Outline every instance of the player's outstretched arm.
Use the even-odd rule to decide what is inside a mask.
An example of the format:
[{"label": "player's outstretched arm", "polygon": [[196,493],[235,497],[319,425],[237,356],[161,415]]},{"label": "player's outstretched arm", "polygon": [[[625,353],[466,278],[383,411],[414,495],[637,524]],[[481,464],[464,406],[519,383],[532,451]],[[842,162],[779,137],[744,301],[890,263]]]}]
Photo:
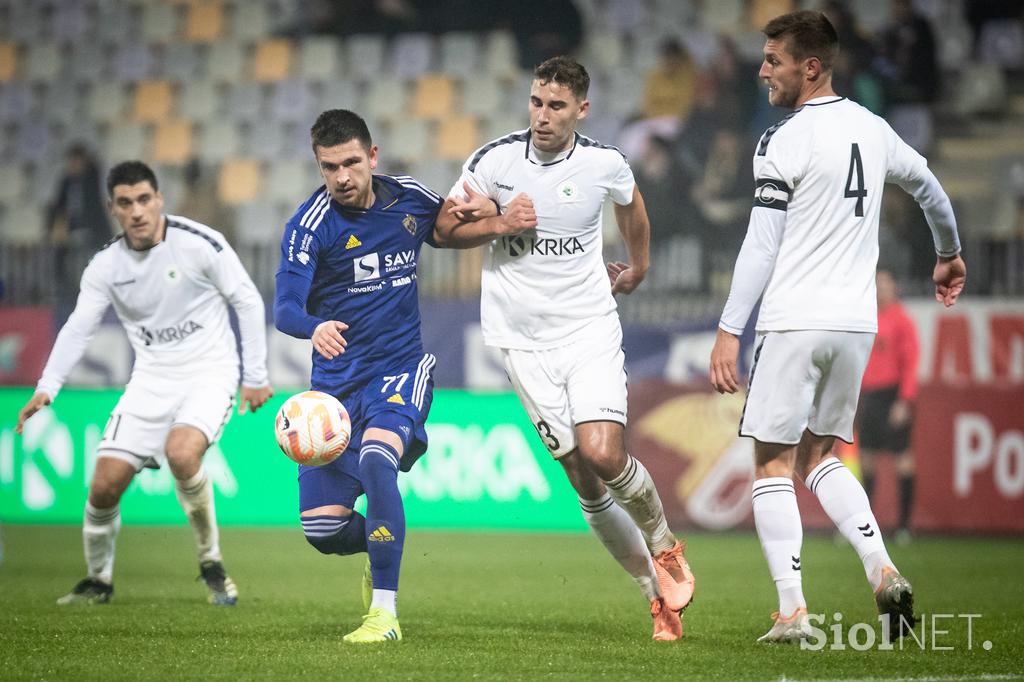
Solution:
[{"label": "player's outstretched arm", "polygon": [[50,396],[46,393],[42,391],[37,391],[33,396],[23,407],[19,412],[18,419],[15,429],[16,434],[22,434],[25,421],[31,417],[44,407],[52,403]]},{"label": "player's outstretched arm", "polygon": [[933,272],[933,279],[936,289],[936,300],[950,308],[956,301],[964,287],[966,279],[966,266],[961,256],[958,254],[950,257],[939,256]]},{"label": "player's outstretched arm", "polygon": [[447,199],[442,207],[435,223],[434,240],[439,247],[448,248],[472,248],[488,243],[498,237],[514,235],[537,226],[537,218],[532,200],[523,192],[515,197],[502,214],[467,222],[459,218],[459,213],[465,213],[464,205],[451,198]]},{"label": "player's outstretched arm", "polygon": [[620,293],[629,294],[636,289],[646,276],[649,266],[650,225],[644,202],[638,188],[634,185],[631,203],[625,205],[613,204],[617,224],[625,242],[631,263],[612,262],[606,266],[612,288],[613,295]]},{"label": "player's outstretched arm", "polygon": [[255,412],[269,400],[273,395],[273,391],[270,386],[256,387],[252,387],[243,385],[240,390],[239,415],[244,414],[248,411]]}]

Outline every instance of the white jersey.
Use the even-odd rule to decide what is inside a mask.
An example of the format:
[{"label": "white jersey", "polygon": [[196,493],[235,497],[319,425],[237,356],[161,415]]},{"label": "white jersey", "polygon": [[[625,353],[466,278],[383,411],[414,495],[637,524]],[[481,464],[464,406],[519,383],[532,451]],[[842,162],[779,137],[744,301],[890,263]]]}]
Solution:
[{"label": "white jersey", "polygon": [[142,376],[171,381],[204,372],[234,375],[237,383],[239,361],[226,303],[232,304],[238,315],[242,341],[245,386],[267,386],[265,313],[262,299],[232,248],[218,231],[184,217],[168,216],[163,240],[146,251],[131,250],[122,234],[94,255],[83,274],[76,307],[59,334],[37,388],[55,398],[73,366],[77,363],[111,303],[124,327],[136,356],[131,378]]},{"label": "white jersey", "polygon": [[[759,221],[781,224],[778,238],[771,237],[763,250],[774,251],[775,259],[764,293],[757,324],[758,331],[815,330],[876,332],[875,271],[878,258],[878,228],[884,183],[896,182],[918,199],[935,234],[936,251],[945,256],[958,253],[959,243],[949,202],[923,157],[902,141],[885,121],[849,99],[832,96],[813,99],[762,134],[752,163],[756,185],[748,242]],[[741,331],[760,290],[747,296],[737,295],[743,284],[735,283],[720,326],[735,333]],[[752,277],[743,252],[752,250],[746,242],[737,265],[735,278]]]},{"label": "white jersey", "polygon": [[530,141],[530,130],[523,130],[492,141],[478,150],[464,165],[462,176],[449,193],[453,197],[464,197],[463,181],[497,202],[504,209],[521,192],[532,198],[539,226],[518,235],[493,240],[487,247],[482,274],[481,317],[484,340],[488,345],[511,349],[538,350],[566,344],[568,337],[593,321],[615,311],[616,307],[603,259],[601,221],[603,204],[608,196],[619,205],[631,204],[635,180],[627,161],[618,150],[576,133],[571,149],[550,158],[539,158]]}]

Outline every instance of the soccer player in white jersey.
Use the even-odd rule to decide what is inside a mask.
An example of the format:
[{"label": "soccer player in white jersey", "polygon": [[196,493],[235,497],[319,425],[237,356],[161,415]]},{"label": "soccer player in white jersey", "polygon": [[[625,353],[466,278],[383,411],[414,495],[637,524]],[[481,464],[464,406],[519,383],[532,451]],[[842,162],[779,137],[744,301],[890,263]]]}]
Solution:
[{"label": "soccer player in white jersey", "polygon": [[83,531],[87,576],[57,603],[106,603],[112,598],[115,540],[121,524],[118,501],[139,470],[168,464],[176,480],[176,495],[186,514],[196,540],[201,574],[209,590],[209,603],[232,606],[237,601],[237,588],[223,570],[212,485],[201,461],[207,449],[218,438],[231,413],[239,383],[239,359],[226,308],[229,302],[237,313],[242,345],[242,382],[239,413],[260,408],[273,395],[267,381],[264,303],[234,251],[219,232],[187,218],[162,214],[163,200],[153,171],[141,161],[128,161],[112,167],[107,180],[110,212],[124,230],[95,255],[83,273],[77,305],[59,334],[33,397],[20,411],[16,431],[20,434],[26,420],[55,400],[71,369],[81,357],[108,307],[112,305],[127,333],[136,357],[131,377],[104,430],[86,504]]},{"label": "soccer player in white jersey", "polygon": [[[562,465],[579,498],[585,519],[606,548],[633,577],[650,602],[656,640],[677,640],[683,635],[680,613],[692,599],[695,581],[683,554],[683,546],[669,529],[655,484],[644,466],[625,451],[627,392],[621,329],[613,294],[630,294],[644,279],[649,265],[649,220],[629,165],[619,151],[577,133],[576,126],[587,116],[589,77],[584,67],[569,57],[555,57],[536,68],[529,103],[530,127],[488,143],[469,158],[439,217],[436,231],[445,246],[466,247],[488,244],[482,278],[481,316],[485,344],[499,348],[510,380],[546,447]],[[614,201],[616,218],[632,263],[603,263],[601,213],[606,198]],[[469,223],[461,221],[479,195],[490,197],[501,209],[501,215]]]},{"label": "soccer player in white jersey", "polygon": [[884,120],[832,90],[831,69],[838,52],[837,33],[822,13],[805,11],[778,16],[765,27],[764,59],[759,75],[768,86],[770,104],[794,111],[762,135],[753,159],[756,188],[747,234],[737,259],[731,290],[720,323],[710,362],[710,380],[716,391],[733,393],[738,389],[737,366],[739,338],[757,301],[763,295],[757,323],[758,338],[738,433],[755,439],[756,472],[752,498],[756,529],[780,599],[772,628],[758,641],[773,642],[798,641],[808,635],[807,611],[801,585],[802,530],[792,477],[799,475],[861,559],[890,639],[901,636],[914,624],[912,586],[893,566],[861,483],[830,451],[837,437],[850,443],[861,380],[877,329],[875,271],[878,255],[878,222],[884,183],[896,183],[918,201],[932,231],[938,260],[933,273],[937,301],[951,307],[963,288],[966,272],[950,201],[922,157],[903,142]]}]

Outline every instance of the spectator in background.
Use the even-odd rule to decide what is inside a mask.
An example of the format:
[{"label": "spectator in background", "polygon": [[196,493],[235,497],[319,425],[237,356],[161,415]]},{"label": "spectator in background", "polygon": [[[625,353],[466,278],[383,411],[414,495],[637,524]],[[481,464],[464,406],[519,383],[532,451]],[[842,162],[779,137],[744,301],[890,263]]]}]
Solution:
[{"label": "spectator in background", "polygon": [[219,198],[215,179],[206,177],[207,171],[197,159],[193,158],[184,168],[184,189],[183,196],[176,209],[179,214],[190,216],[193,220],[208,225],[216,225],[230,245],[236,246],[235,221],[233,212],[227,208]]},{"label": "spectator in background", "polygon": [[856,19],[848,7],[840,0],[831,0],[823,5],[822,10],[836,29],[842,49],[834,65],[833,84],[837,94],[848,96],[878,115],[884,114],[884,98],[879,79],[870,66],[875,63],[876,55],[874,47],[857,26]]},{"label": "spectator in background", "polygon": [[57,275],[59,284],[58,291],[67,292],[73,297],[78,291],[77,283],[86,262],[112,235],[101,184],[100,170],[97,162],[83,143],[73,143],[66,152],[66,167],[59,181],[55,195],[48,211],[46,225],[50,241],[54,247]]},{"label": "spectator in background", "polygon": [[911,0],[892,0],[892,23],[882,32],[879,47],[879,58],[876,62],[878,70],[883,75],[889,108],[886,118],[899,136],[920,153],[927,154],[933,139],[933,116],[930,105],[939,98],[941,82],[934,34],[926,18],[916,13]]},{"label": "spectator in background", "polygon": [[[582,16],[571,0],[519,0],[507,8],[513,8],[511,12],[510,27],[515,35],[519,50],[520,67],[532,71],[535,66],[555,56],[575,53],[582,41],[584,31]],[[510,11],[503,6],[502,11]]]},{"label": "spectator in background", "polygon": [[685,119],[693,107],[697,70],[691,57],[681,43],[674,38],[667,38],[662,42],[659,50],[660,56],[658,65],[647,73],[641,114],[644,119],[669,118],[678,121]]},{"label": "spectator in background", "polygon": [[914,322],[900,303],[897,284],[893,274],[881,267],[876,274],[876,290],[878,314],[878,330],[862,381],[859,422],[859,440],[863,486],[867,495],[871,496],[874,488],[877,456],[883,453],[895,456],[899,485],[899,520],[895,538],[899,544],[909,540],[909,525],[914,493],[914,464],[910,448],[910,439],[913,422],[913,406],[917,393],[919,342]]}]

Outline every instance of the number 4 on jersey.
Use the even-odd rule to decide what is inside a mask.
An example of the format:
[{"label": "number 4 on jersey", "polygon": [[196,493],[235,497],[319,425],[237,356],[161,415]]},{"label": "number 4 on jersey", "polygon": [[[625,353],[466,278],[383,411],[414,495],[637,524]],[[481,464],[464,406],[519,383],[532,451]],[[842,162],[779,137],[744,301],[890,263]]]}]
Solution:
[{"label": "number 4 on jersey", "polygon": [[[867,195],[867,191],[864,187],[864,180],[863,167],[858,144],[854,142],[851,146],[851,153],[849,170],[844,197],[857,199],[855,207],[855,217],[864,217],[864,199]],[[856,172],[856,187],[853,186],[854,174]]]}]

